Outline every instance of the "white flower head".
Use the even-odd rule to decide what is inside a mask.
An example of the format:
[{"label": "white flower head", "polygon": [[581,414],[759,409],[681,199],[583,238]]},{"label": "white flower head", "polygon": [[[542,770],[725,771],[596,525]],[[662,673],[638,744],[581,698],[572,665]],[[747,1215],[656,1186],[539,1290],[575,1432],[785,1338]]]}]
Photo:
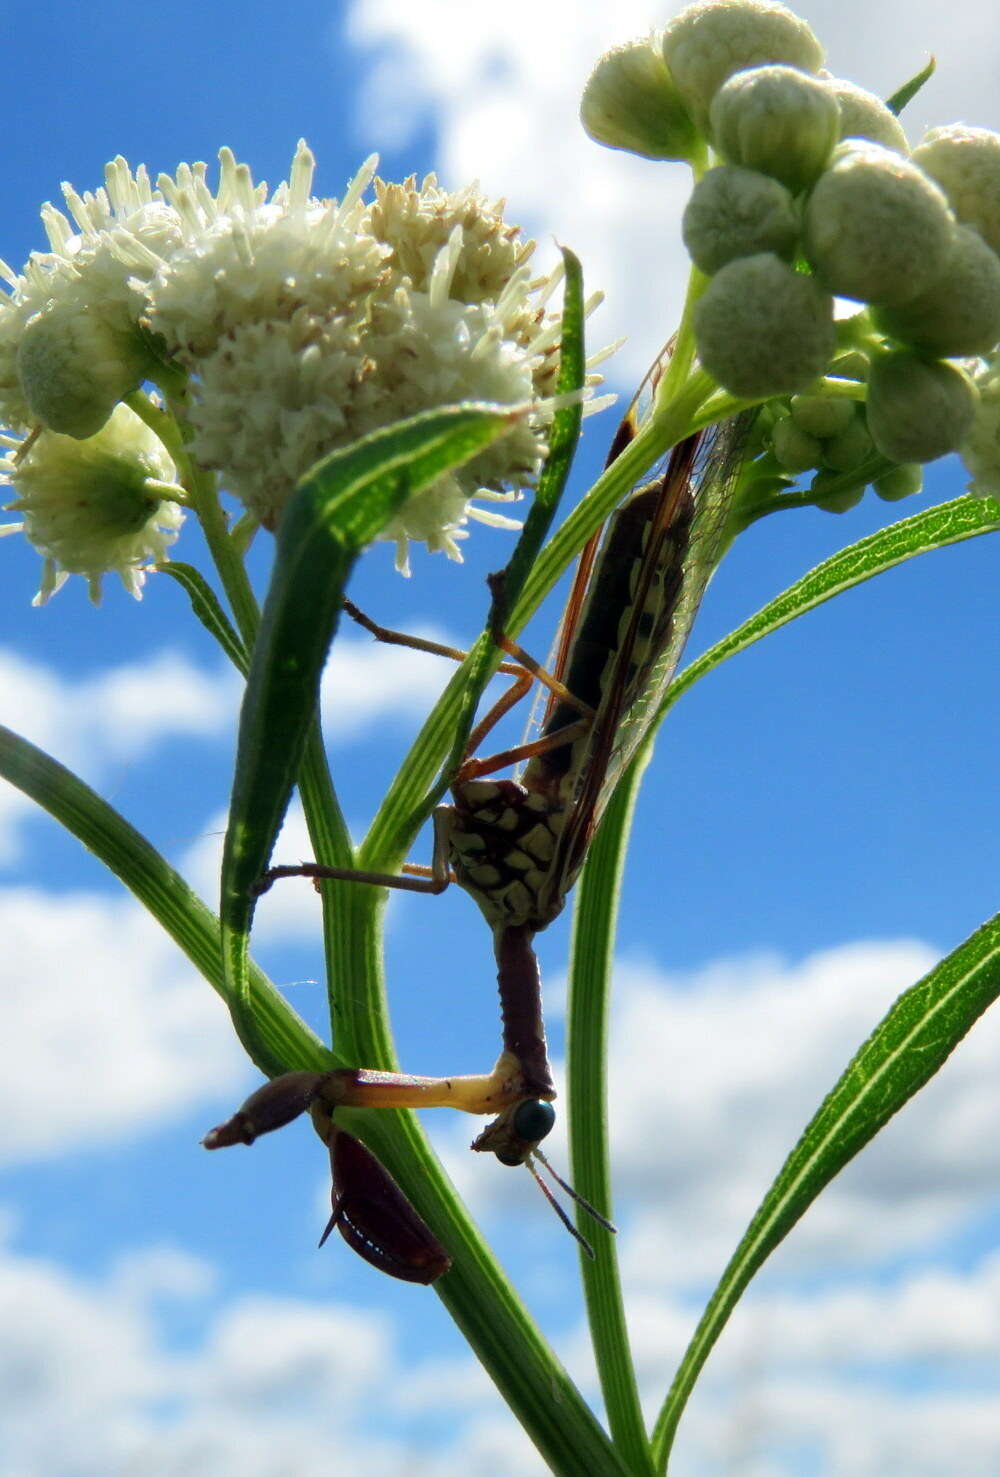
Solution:
[{"label": "white flower head", "polygon": [[861,138],[878,143],[903,155],[909,154],[908,140],[899,119],[879,97],[848,80],[820,73],[835,94],[840,112],[840,139]]},{"label": "white flower head", "polygon": [[[64,322],[89,323],[90,329],[80,331],[80,352],[85,353],[87,340],[102,339],[100,359],[104,366],[117,355],[107,353],[109,343],[132,347],[116,356],[124,393],[140,384],[150,356],[141,346],[138,325],[146,306],[144,281],[181,238],[181,222],[176,213],[151,186],[144,166],[133,172],[120,156],[105,168],[105,188],[79,195],[69,184],[62,187],[69,217],[48,203],[41,212],[50,250],[32,254],[20,275],[0,263],[0,274],[8,285],[8,294],[0,298],[0,423],[15,429],[27,429],[37,422],[39,414],[21,378],[19,356],[27,328],[41,316],[58,315]],[[85,376],[88,367],[81,357],[78,373]]]},{"label": "white flower head", "polygon": [[41,587],[34,604],[44,604],[72,573],[86,577],[92,601],[99,603],[103,574],[116,572],[129,592],[140,599],[147,565],[166,559],[168,546],[175,541],[183,514],[175,502],[164,499],[161,484],[174,482],[175,470],[158,439],[134,412],[119,404],[100,432],[85,440],[45,430],[20,446],[11,438],[6,438],[10,448],[0,465],[0,479],[11,484],[18,497],[7,508],[22,513],[24,522],[3,526],[3,534],[23,531],[45,560]]},{"label": "white flower head", "polygon": [[962,460],[972,477],[967,489],[975,496],[1000,498],[1000,373],[996,364],[992,362],[975,378],[979,394],[971,427],[959,450]]},{"label": "white flower head", "polygon": [[458,472],[416,496],[381,536],[397,543],[399,565],[405,568],[407,540],[419,539],[455,558],[466,518],[510,525],[510,520],[470,505],[473,498],[508,498],[537,475],[544,457],[561,330],[560,318],[545,309],[559,276],[533,281],[525,264],[533,248],[473,186],[455,193],[442,191],[434,177],[395,185],[377,181],[371,206],[360,198],[374,170],[370,160],[339,203],[311,198],[312,158],[301,144],[290,180],[269,199],[245,177],[240,189],[234,161],[224,160],[226,211],[172,196],[188,235],[151,283],[148,325],[193,375],[190,415],[195,459],[220,472],[224,484],[265,527],[274,528],[297,482],[323,456],[399,419],[446,404],[472,400],[533,406],[506,436]]}]

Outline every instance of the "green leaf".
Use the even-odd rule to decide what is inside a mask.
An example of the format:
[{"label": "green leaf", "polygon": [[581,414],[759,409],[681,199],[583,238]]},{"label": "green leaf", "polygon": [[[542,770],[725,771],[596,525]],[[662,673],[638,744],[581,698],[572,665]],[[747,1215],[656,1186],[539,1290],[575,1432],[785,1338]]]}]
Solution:
[{"label": "green leaf", "polygon": [[200,572],[194,566],[181,562],[166,561],[156,566],[158,572],[169,576],[184,588],[188,595],[193,612],[242,674],[246,675],[250,662],[243,642],[226,615],[217,597]]},{"label": "green leaf", "polygon": [[253,905],[251,886],[265,868],[297,775],[315,710],[321,672],[338,620],[345,586],[356,559],[409,497],[492,444],[524,410],[496,406],[460,405],[417,416],[378,432],[324,459],[302,482],[286,508],[277,531],[275,567],[253,654],[241,714],[235,778],[223,862],[221,912],[224,968],[232,985],[236,1027],[244,1044],[262,1069],[272,1075],[289,1065],[265,1055],[253,1019],[247,987],[246,950]]},{"label": "green leaf", "polygon": [[923,69],[905,83],[890,97],[886,101],[886,106],[897,116],[927,82],[936,70],[936,58],[932,55]]},{"label": "green leaf", "polygon": [[687,1350],[657,1424],[653,1445],[659,1466],[664,1470],[677,1424],[694,1382],[729,1316],[752,1277],[830,1181],[935,1074],[975,1022],[1000,994],[1000,915],[996,916],[899,998],[847,1068],[806,1129],[759,1208],[722,1277]]},{"label": "green leaf", "polygon": [[918,555],[1000,529],[1000,503],[992,499],[964,496],[896,523],[848,547],[821,564],[748,619],[684,669],[669,688],[657,717],[657,725],[684,692],[726,659],[742,651],[794,619],[844,591]]},{"label": "green leaf", "polygon": [[[9,729],[0,727],[0,775],[36,802],[72,834],[132,891],[228,1005],[231,998],[223,977],[218,920],[151,844],[103,799],[63,765]],[[249,964],[249,986],[258,1027],[269,1051],[297,1068],[324,1070],[331,1064],[330,1053],[278,993],[258,966]]]}]

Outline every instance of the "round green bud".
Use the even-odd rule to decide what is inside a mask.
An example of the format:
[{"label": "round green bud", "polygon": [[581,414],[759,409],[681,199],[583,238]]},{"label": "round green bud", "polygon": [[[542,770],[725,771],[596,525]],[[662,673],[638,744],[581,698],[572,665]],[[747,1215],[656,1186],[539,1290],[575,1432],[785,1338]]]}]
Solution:
[{"label": "round green bud", "polygon": [[808,72],[817,72],[824,59],[823,49],[808,24],[784,6],[771,0],[698,0],[668,22],[662,40],[663,55],[684,100],[696,121],[704,128],[707,124],[709,108],[716,91],[731,75],[746,68],[781,62]]},{"label": "round green bud", "polygon": [[786,472],[797,474],[818,466],[822,452],[821,442],[800,429],[789,414],[776,421],[772,431],[772,448],[775,458]]},{"label": "round green bud", "polygon": [[878,308],[873,315],[879,329],[893,338],[941,357],[986,355],[1000,341],[1000,258],[973,227],[957,226],[953,250],[939,279],[926,291],[898,306]]},{"label": "round green bud", "polygon": [[804,72],[785,65],[770,65],[737,72],[717,92],[710,107],[711,136],[720,155],[730,163],[758,170],[779,180],[796,195],[811,185],[824,169],[839,137],[840,117],[836,97],[826,83]]},{"label": "round green bud", "polygon": [[707,172],[695,187],[684,213],[682,227],[684,243],[695,265],[709,276],[734,259],[767,251],[788,259],[794,255],[799,233],[799,217],[791,193],[776,180],[752,170],[723,165]]},{"label": "round green bud", "polygon": [[855,420],[855,406],[852,400],[830,395],[805,395],[793,395],[790,406],[792,418],[801,430],[814,437],[824,439],[835,436],[848,427]]},{"label": "round green bud", "polygon": [[863,416],[855,414],[848,425],[838,433],[823,442],[822,453],[822,464],[825,468],[837,471],[849,471],[858,467],[873,453],[872,439]]},{"label": "round green bud", "polygon": [[695,309],[693,323],[695,341],[702,364],[724,389],[741,398],[758,399],[802,390],[823,373],[835,346],[832,298],[810,277],[796,272],[772,253],[764,253],[731,261],[713,277]]},{"label": "round green bud", "polygon": [[929,130],[913,153],[913,160],[941,186],[958,220],[976,228],[993,249],[1000,252],[1000,135],[987,129],[953,124]]},{"label": "round green bud", "polygon": [[923,482],[922,466],[915,463],[906,463],[892,468],[874,479],[872,486],[878,497],[883,500],[893,502],[918,493],[922,490]]},{"label": "round green bud", "polygon": [[16,368],[24,397],[33,415],[46,429],[83,440],[97,433],[104,426],[118,402],[142,383],[153,362],[147,346],[137,332],[118,330],[88,309],[61,305],[50,308],[29,321],[17,347]]},{"label": "round green bud", "polygon": [[821,510],[840,515],[852,509],[862,500],[865,488],[864,484],[857,484],[826,493],[822,490],[828,486],[835,486],[842,481],[842,473],[830,471],[819,471],[810,483],[810,490],[814,495],[815,503]]},{"label": "round green bud", "polygon": [[943,194],[921,170],[901,156],[874,143],[847,142],[837,147],[830,167],[820,177],[805,207],[804,242],[807,255],[823,283],[835,294],[870,303],[898,304],[928,289],[944,269],[953,244],[955,225]]},{"label": "round green bud", "polygon": [[611,148],[626,150],[651,159],[691,160],[701,145],[698,132],[682,101],[655,39],[646,37],[617,47],[600,57],[585,87],[580,112],[582,125],[592,140]]},{"label": "round green bud", "polygon": [[880,98],[846,79],[831,77],[823,77],[837,98],[840,116],[839,138],[843,139],[856,138],[875,142],[902,155],[909,155],[909,143],[898,119]]},{"label": "round green bud", "polygon": [[977,391],[969,376],[952,364],[939,360],[929,360],[910,350],[898,350],[873,358],[868,384],[867,416],[870,433],[877,449],[894,462],[929,462],[958,448],[970,431],[975,414]]}]

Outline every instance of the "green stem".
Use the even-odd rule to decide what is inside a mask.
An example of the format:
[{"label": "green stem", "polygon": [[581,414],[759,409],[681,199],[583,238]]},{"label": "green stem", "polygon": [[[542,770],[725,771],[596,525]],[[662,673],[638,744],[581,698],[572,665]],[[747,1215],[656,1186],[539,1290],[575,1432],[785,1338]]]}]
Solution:
[{"label": "green stem", "polygon": [[[607,1114],[607,1056],[612,967],[620,885],[636,798],[652,746],[647,744],[617,787],[591,848],[578,890],[573,917],[567,1033],[567,1083],[572,1179],[577,1191],[605,1215],[611,1212],[611,1180]],[[612,1437],[634,1473],[653,1477],[654,1471],[630,1346],[614,1238],[586,1224],[586,1235],[597,1237],[597,1258],[580,1258],[592,1342]]]}]

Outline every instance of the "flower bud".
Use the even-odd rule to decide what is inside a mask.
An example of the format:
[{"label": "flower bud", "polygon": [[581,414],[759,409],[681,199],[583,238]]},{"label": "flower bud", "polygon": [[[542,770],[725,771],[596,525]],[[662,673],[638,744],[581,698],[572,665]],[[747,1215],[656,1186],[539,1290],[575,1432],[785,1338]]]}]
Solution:
[{"label": "flower bud", "polygon": [[824,284],[835,294],[865,302],[894,304],[904,302],[929,288],[944,269],[954,241],[954,223],[943,194],[921,170],[897,154],[872,143],[848,142],[839,146],[828,169],[820,176],[805,207],[804,238],[806,253]]},{"label": "flower bud", "polygon": [[716,91],[732,74],[746,68],[781,62],[814,73],[823,63],[823,49],[807,23],[784,6],[771,0],[698,0],[675,16],[667,25],[663,35],[663,55],[680,92],[697,123],[706,126],[709,108]]},{"label": "flower bud", "polygon": [[694,188],[683,217],[682,232],[685,245],[695,265],[709,276],[735,258],[768,251],[789,260],[794,254],[799,232],[799,218],[791,194],[777,180],[752,170],[723,165],[707,172]]},{"label": "flower bud", "polygon": [[[814,495],[815,505],[824,511],[835,514],[842,514],[852,509],[862,500],[865,489],[865,483],[849,482],[847,486],[839,486],[845,480],[842,473],[821,469],[811,481],[810,490]],[[823,492],[826,487],[832,488],[829,492]]]},{"label": "flower bud", "polygon": [[790,404],[791,416],[796,425],[804,432],[813,437],[824,439],[835,436],[847,428],[855,419],[855,407],[852,401],[838,396],[818,394],[814,395],[793,395]]},{"label": "flower bud", "polygon": [[976,228],[993,249],[1000,252],[1000,135],[988,129],[953,124],[929,130],[913,153],[913,160],[940,185],[959,221]]},{"label": "flower bud", "polygon": [[942,357],[986,355],[1000,338],[1000,258],[973,227],[957,226],[953,250],[940,277],[929,289],[899,306],[879,308],[873,315],[877,326],[885,333],[905,343]]},{"label": "flower bud", "polygon": [[895,462],[929,462],[958,448],[972,428],[978,392],[968,375],[955,366],[940,360],[928,360],[909,350],[897,350],[873,359],[868,385],[867,415],[870,433],[878,451]]},{"label": "flower bud", "polygon": [[801,390],[823,373],[835,346],[832,299],[810,276],[799,274],[773,254],[764,253],[731,261],[713,277],[695,309],[693,324],[698,354],[705,368],[729,393],[749,400]]},{"label": "flower bud", "polygon": [[59,305],[37,315],[25,328],[17,349],[17,374],[26,401],[32,413],[47,429],[83,440],[95,434],[104,426],[117,402],[140,385],[154,362],[138,332],[118,330],[98,315],[72,305]]},{"label": "flower bud", "polygon": [[918,493],[922,490],[923,482],[922,466],[915,463],[906,463],[894,467],[874,479],[872,486],[877,496],[882,500],[893,502]]},{"label": "flower bud", "polygon": [[824,169],[839,137],[840,117],[836,97],[824,81],[786,65],[770,65],[737,72],[718,90],[711,104],[710,119],[713,141],[721,156],[730,163],[761,171],[781,181],[796,195],[812,184]]},{"label": "flower bud", "polygon": [[849,471],[859,467],[873,452],[873,443],[863,415],[855,414],[846,427],[823,442],[822,464],[825,468],[837,471]]},{"label": "flower bud", "polygon": [[604,54],[598,61],[584,89],[579,117],[587,134],[598,143],[653,159],[692,160],[700,145],[698,132],[682,101],[657,43],[650,37],[621,45]]},{"label": "flower bud", "polygon": [[857,138],[875,142],[902,155],[909,155],[909,144],[899,120],[880,98],[846,79],[831,77],[824,79],[835,95],[839,106],[840,120],[839,138],[844,139]]},{"label": "flower bud", "polygon": [[823,449],[820,441],[799,428],[791,416],[784,416],[775,423],[772,432],[772,448],[775,457],[784,471],[793,474],[798,474],[819,465]]}]

